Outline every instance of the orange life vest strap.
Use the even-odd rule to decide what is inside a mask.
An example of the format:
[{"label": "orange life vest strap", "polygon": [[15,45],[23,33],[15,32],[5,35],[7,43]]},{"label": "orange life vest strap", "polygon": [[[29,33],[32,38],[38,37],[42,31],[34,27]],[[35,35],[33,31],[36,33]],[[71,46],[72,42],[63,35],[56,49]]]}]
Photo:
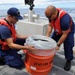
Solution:
[{"label": "orange life vest strap", "polygon": [[0,44],[2,44],[2,41],[0,39]]}]

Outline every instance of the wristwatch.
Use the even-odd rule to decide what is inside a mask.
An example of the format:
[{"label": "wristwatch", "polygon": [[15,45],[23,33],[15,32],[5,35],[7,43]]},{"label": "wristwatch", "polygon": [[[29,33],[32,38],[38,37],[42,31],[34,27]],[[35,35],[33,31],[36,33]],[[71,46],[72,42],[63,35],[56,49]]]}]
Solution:
[{"label": "wristwatch", "polygon": [[60,44],[57,44],[58,47],[60,47]]}]

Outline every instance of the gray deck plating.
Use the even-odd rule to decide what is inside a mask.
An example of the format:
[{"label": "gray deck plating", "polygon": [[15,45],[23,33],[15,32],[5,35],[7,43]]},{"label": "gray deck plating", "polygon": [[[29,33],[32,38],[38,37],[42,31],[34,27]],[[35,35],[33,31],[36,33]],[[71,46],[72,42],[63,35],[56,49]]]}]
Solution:
[{"label": "gray deck plating", "polygon": [[[53,62],[54,64],[52,69],[48,75],[61,75],[59,74],[64,75],[75,75],[75,57],[74,60],[72,62],[72,66],[70,71],[65,71],[63,68],[65,64],[65,59],[63,54],[63,50],[62,50],[58,52],[57,52],[53,60]],[[11,68],[6,65],[2,66],[0,66],[0,75],[30,75],[26,70],[24,67],[22,70],[18,70],[14,68]]]}]

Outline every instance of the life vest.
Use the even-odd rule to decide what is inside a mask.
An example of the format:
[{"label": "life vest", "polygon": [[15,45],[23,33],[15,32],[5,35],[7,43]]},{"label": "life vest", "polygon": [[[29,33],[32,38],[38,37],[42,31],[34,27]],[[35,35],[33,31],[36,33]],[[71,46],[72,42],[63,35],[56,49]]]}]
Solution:
[{"label": "life vest", "polygon": [[[65,11],[60,9],[61,8],[57,8],[57,9],[59,12],[59,14],[57,18],[55,18],[57,19],[50,22],[52,26],[53,26],[56,33],[58,34],[62,34],[62,31],[60,25],[60,19],[67,13]],[[71,27],[72,24],[72,18],[70,22],[70,27]],[[69,27],[68,32],[68,34],[71,30],[71,28],[70,29]]]},{"label": "life vest", "polygon": [[[3,25],[8,27],[11,33],[11,37],[12,37],[14,43],[16,40],[16,32],[14,26],[15,25],[10,25],[3,19],[0,20],[0,25]],[[7,44],[4,40],[0,39],[0,43],[2,46],[2,50],[8,50],[9,48]]]}]

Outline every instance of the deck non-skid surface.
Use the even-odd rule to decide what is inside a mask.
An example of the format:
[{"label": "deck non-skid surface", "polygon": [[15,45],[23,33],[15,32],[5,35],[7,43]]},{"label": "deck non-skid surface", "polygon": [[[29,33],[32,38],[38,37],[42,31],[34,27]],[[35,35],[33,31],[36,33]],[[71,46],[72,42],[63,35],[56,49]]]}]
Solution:
[{"label": "deck non-skid surface", "polygon": [[[47,75],[75,75],[75,57],[74,60],[72,62],[72,66],[70,71],[66,71],[63,69],[65,64],[65,58],[63,52],[63,50],[61,50],[61,51],[56,53],[53,60],[53,64],[54,64],[49,74]],[[0,75],[32,75],[28,73],[24,67],[22,70],[18,70],[14,68],[11,68],[6,65],[2,66],[0,66]]]}]

